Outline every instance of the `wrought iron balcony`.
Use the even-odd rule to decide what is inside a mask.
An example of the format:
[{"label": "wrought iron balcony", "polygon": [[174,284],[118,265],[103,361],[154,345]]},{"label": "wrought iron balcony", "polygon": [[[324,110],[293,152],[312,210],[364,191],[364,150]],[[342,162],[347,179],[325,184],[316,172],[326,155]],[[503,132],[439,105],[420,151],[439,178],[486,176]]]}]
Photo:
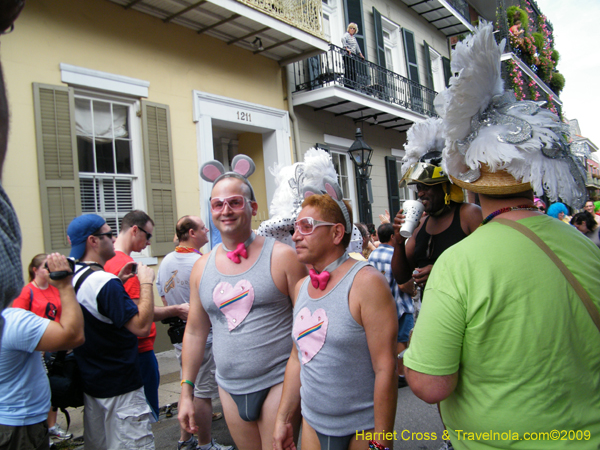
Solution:
[{"label": "wrought iron balcony", "polygon": [[471,21],[469,10],[469,6],[467,2],[464,0],[446,0],[447,3],[455,10],[463,16],[463,17],[466,21],[470,23]]},{"label": "wrought iron balcony", "polygon": [[271,16],[310,33],[321,38],[323,37],[322,22],[322,0],[305,0],[301,1],[295,0],[236,0],[239,2],[261,11]]},{"label": "wrought iron balcony", "polygon": [[436,116],[433,104],[436,92],[372,62],[354,56],[350,56],[347,51],[330,43],[328,52],[294,63],[294,78],[295,92],[309,91],[330,86],[339,86],[359,92],[375,98],[427,116]]}]

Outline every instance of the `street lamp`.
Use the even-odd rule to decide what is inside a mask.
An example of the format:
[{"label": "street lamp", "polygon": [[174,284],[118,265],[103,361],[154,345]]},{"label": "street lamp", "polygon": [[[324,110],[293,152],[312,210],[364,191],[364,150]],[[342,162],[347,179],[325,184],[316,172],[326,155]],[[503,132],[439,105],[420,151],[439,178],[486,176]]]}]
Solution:
[{"label": "street lamp", "polygon": [[359,215],[361,223],[372,223],[372,216],[371,205],[369,201],[368,190],[368,184],[372,168],[370,161],[372,156],[373,150],[362,138],[361,128],[357,128],[356,135],[356,139],[350,147],[348,151],[356,169],[358,184],[358,193]]}]

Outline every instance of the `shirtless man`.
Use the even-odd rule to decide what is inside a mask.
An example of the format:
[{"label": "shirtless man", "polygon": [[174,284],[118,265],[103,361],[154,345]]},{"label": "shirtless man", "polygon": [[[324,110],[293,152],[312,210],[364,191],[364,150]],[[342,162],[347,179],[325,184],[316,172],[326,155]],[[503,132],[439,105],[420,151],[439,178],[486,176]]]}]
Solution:
[{"label": "shirtless man", "polygon": [[233,172],[225,172],[223,166],[217,161],[206,162],[201,169],[203,179],[214,182],[211,194],[212,220],[222,236],[222,243],[195,263],[190,279],[190,307],[182,351],[182,390],[179,406],[179,419],[183,428],[190,433],[198,431],[194,420],[193,385],[202,360],[208,331],[212,322],[213,336],[213,348],[219,394],[228,426],[238,450],[271,450],[276,412],[280,402],[285,369],[292,347],[292,302],[290,298],[298,281],[308,274],[306,268],[298,262],[293,249],[272,239],[254,235],[251,226],[251,220],[258,207],[253,190],[247,179],[254,171],[254,162],[244,155],[237,155],[232,162]]}]

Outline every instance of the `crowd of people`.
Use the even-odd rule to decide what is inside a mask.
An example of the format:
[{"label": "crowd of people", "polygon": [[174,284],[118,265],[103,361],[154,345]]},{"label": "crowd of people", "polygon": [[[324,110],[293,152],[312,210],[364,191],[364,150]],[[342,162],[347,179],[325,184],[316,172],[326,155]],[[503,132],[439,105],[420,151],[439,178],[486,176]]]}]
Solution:
[{"label": "crowd of people", "polygon": [[[408,132],[402,182],[415,190],[425,213],[409,238],[399,232],[408,218],[402,208],[378,227],[352,224],[352,207],[344,200],[336,178],[324,176],[317,187],[306,183],[298,189],[291,229],[293,246],[251,229],[259,207],[249,177],[255,171],[254,161],[243,154],[233,158],[228,171],[218,160],[203,163],[199,176],[211,183],[210,216],[223,241],[203,256],[200,249],[208,243],[208,229],[200,217],[184,216],[176,222],[177,247],[162,260],[157,272],[131,257],[151,243],[155,222],[140,209],[123,216],[118,235],[100,215],[87,214],[74,218],[67,227],[71,260],[57,253],[36,255],[29,266],[30,283],[23,287],[20,262],[20,231],[14,210],[0,184],[3,281],[0,353],[0,449],[48,449],[51,441],[71,436],[57,425],[52,394],[40,352],[72,352],[82,375],[85,449],[155,449],[151,423],[157,419],[159,371],[154,351],[155,321],[176,318],[170,336],[181,365],[180,436],[177,449],[233,450],[216,442],[211,435],[212,401],[218,394],[229,430],[238,450],[295,450],[300,436],[304,450],[393,449],[398,388],[408,385],[418,398],[438,406],[447,434],[445,448],[466,449],[600,447],[600,312],[600,260],[597,205],[588,200],[576,160],[567,150],[555,116],[532,102],[515,103],[514,96],[504,96],[499,76],[502,48],[494,40],[491,25],[481,23],[474,34],[456,46],[451,86],[435,100],[440,117],[417,124]],[[8,110],[0,71],[0,171],[5,154]],[[359,231],[362,253],[351,258],[354,229]],[[535,131],[514,135],[513,123],[526,123]],[[476,84],[485,95],[475,99],[464,94]],[[21,9],[15,8],[0,24],[12,23]],[[477,195],[472,203],[464,202],[463,188]],[[414,298],[423,302],[415,325]],[[542,436],[556,431],[570,442]],[[164,306],[154,305],[155,286]],[[571,216],[565,203],[580,211]],[[542,273],[545,282],[532,284]]]}]

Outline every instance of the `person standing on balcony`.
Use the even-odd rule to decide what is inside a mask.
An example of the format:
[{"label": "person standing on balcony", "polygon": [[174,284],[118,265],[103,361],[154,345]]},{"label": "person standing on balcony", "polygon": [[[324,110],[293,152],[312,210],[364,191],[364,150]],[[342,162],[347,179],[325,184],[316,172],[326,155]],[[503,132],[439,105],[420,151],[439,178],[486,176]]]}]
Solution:
[{"label": "person standing on balcony", "polygon": [[359,66],[359,63],[356,59],[358,54],[363,60],[365,59],[354,35],[358,32],[358,28],[357,24],[352,22],[348,26],[347,31],[342,38],[342,46],[344,49],[344,72],[345,76],[344,81],[344,85],[353,89],[357,87],[357,74]]}]

